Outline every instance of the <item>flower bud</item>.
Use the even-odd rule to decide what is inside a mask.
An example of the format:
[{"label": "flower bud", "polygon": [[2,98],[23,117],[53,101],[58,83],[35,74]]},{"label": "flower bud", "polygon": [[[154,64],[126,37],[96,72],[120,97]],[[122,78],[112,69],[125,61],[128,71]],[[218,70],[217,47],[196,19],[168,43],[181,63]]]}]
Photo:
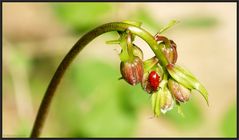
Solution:
[{"label": "flower bud", "polygon": [[[169,63],[174,64],[176,63],[177,59],[177,54],[176,45],[173,41],[173,44],[170,44],[170,46],[168,49],[164,44],[164,48],[163,46],[162,50]],[[171,43],[171,40],[170,41]]]},{"label": "flower bud", "polygon": [[169,63],[175,64],[177,60],[177,54],[176,45],[174,41],[170,40],[164,36],[159,35],[161,34],[156,34],[155,37],[154,37],[157,42],[161,41],[163,42],[160,42],[165,44],[163,48],[161,48],[163,52]]},{"label": "flower bud", "polygon": [[133,61],[127,60],[129,61],[122,61],[120,64],[120,69],[122,76],[123,79],[131,85],[133,85],[133,86],[137,84],[142,81],[143,76],[144,72],[143,65],[143,61],[138,57],[134,57]]},{"label": "flower bud", "polygon": [[174,104],[174,101],[172,96],[170,92],[166,86],[163,86],[161,89],[160,87],[158,91],[153,93],[152,96],[152,108],[154,112],[154,114],[157,118],[160,114],[160,112],[165,113],[173,108]]},{"label": "flower bud", "polygon": [[166,86],[163,90],[161,97],[161,103],[160,101],[161,107],[161,112],[164,113],[165,113],[173,108],[174,102],[173,98],[168,88]]},{"label": "flower bud", "polygon": [[175,81],[176,80],[170,79],[169,78],[168,85],[169,89],[177,101],[184,102],[189,100],[190,95],[190,91],[182,85]]}]

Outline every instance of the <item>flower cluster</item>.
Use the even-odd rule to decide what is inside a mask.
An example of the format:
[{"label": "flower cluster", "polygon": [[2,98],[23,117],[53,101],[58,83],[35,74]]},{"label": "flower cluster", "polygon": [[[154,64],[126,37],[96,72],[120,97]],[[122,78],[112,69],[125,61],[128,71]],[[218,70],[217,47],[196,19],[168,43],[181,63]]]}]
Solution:
[{"label": "flower cluster", "polygon": [[[177,46],[175,42],[162,35],[161,36],[162,31],[158,33],[154,36],[154,39],[157,43],[158,51],[161,51],[168,63],[165,66],[160,63],[160,59],[155,56],[147,60],[143,61],[143,54],[142,50],[133,43],[135,37],[130,31],[129,29],[124,32],[119,32],[120,38],[116,41],[112,41],[119,43],[122,49],[119,55],[121,60],[120,67],[120,71],[124,80],[131,85],[134,86],[138,84],[141,84],[142,89],[151,95],[152,103],[152,108],[155,116],[159,116],[161,112],[165,113],[170,110],[176,105],[180,108],[180,103],[187,102],[190,98],[191,94],[191,90],[196,90],[200,92],[208,104],[208,94],[206,90],[202,84],[197,80],[193,74],[184,68],[176,64],[178,56],[177,51]],[[173,25],[169,25],[162,29],[165,30]],[[142,24],[137,24],[138,27]]]}]

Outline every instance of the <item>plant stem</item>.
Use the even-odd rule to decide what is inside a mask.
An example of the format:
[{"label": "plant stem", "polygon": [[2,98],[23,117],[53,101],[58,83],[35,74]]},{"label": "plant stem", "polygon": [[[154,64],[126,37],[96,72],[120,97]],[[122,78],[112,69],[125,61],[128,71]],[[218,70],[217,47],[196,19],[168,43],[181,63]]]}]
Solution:
[{"label": "plant stem", "polygon": [[107,32],[114,31],[124,31],[128,29],[130,32],[140,37],[147,42],[157,57],[160,61],[161,65],[166,66],[168,63],[161,50],[158,46],[157,42],[155,41],[153,36],[143,29],[139,27],[129,24],[121,22],[111,22],[113,23],[108,23],[100,26],[94,29],[87,33],[76,42],[76,43],[64,58],[58,67],[54,75],[49,84],[44,96],[37,114],[31,134],[31,138],[39,137],[40,134],[47,115],[49,108],[51,102],[57,87],[59,84],[66,70],[78,53],[90,42],[95,38],[100,35]]}]

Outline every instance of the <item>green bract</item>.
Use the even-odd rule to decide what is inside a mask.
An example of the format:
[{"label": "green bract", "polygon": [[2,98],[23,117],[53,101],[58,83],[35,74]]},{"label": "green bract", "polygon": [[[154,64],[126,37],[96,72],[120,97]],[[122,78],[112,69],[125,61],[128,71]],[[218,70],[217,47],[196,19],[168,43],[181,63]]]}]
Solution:
[{"label": "green bract", "polygon": [[208,93],[204,86],[197,80],[193,74],[184,68],[178,65],[169,65],[168,64],[167,69],[169,73],[177,82],[190,89],[190,90],[194,89],[198,91],[202,94],[208,105],[209,105],[208,100]]},{"label": "green bract", "polygon": [[173,20],[169,22],[166,26],[162,28],[159,32],[161,34],[165,31],[167,30],[176,24],[180,22],[179,21]]}]

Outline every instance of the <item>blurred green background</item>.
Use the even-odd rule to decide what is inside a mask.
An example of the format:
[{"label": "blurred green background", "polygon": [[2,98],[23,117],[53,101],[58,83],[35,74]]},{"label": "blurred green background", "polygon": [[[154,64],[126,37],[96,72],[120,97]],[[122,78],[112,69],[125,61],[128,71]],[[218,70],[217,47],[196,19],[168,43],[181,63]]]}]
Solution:
[{"label": "blurred green background", "polygon": [[[129,3],[80,3],[3,3],[3,59],[2,96],[3,106],[2,129],[3,137],[29,137],[38,108],[44,93],[58,65],[77,40],[85,33],[98,26],[107,22],[129,20],[142,22],[145,29],[154,34],[172,19],[180,20],[178,24],[163,34],[177,43],[179,57],[177,63],[191,70],[205,86],[209,93],[209,106],[208,108],[201,95],[195,92],[190,101],[184,104],[182,108],[185,114],[185,119],[179,115],[176,108],[158,118],[153,118],[153,112],[151,111],[150,96],[143,91],[139,85],[134,87],[129,85],[124,80],[117,80],[120,76],[118,52],[120,52],[120,47],[116,45],[107,45],[105,41],[119,38],[115,33],[107,33],[95,39],[79,54],[66,73],[58,89],[42,132],[42,137],[236,137],[236,3]],[[136,38],[136,43],[144,52],[144,60],[152,57],[153,53],[144,41]]]}]

